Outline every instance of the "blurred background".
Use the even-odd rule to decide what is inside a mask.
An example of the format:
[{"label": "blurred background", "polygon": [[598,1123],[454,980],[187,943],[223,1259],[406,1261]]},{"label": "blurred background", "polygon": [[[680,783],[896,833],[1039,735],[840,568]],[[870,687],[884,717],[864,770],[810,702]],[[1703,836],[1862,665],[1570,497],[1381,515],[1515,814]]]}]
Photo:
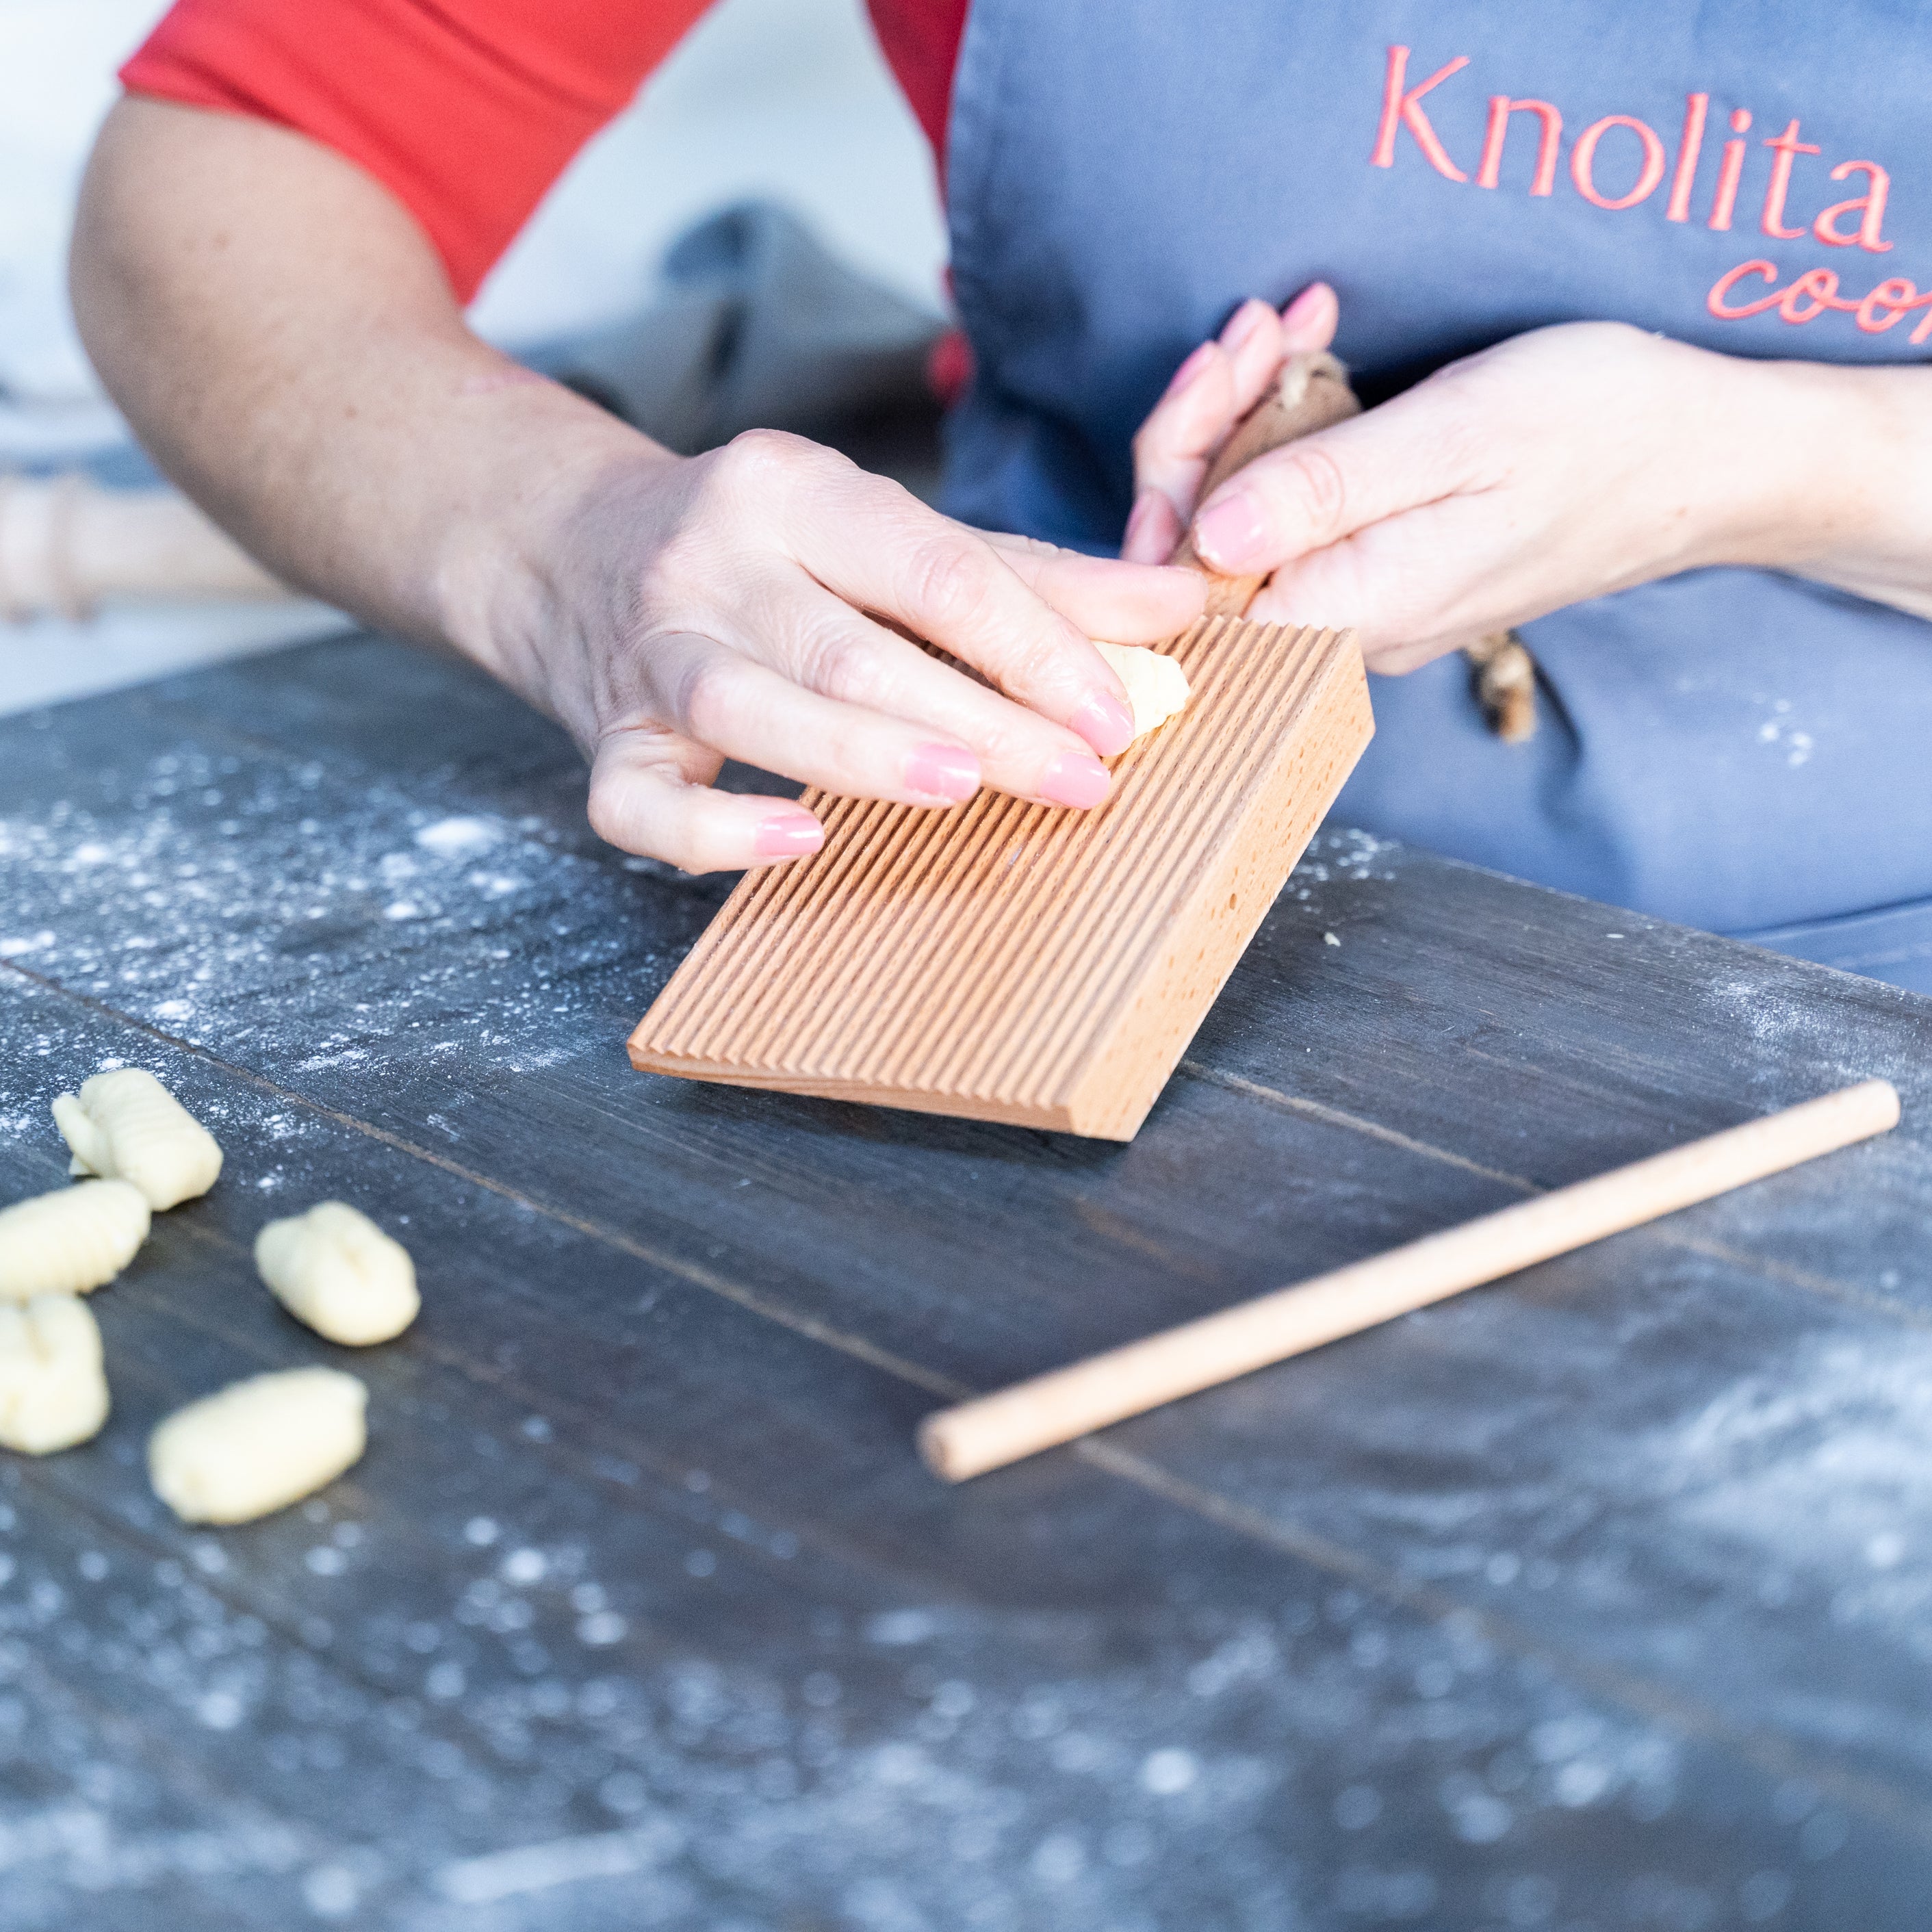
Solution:
[{"label": "blurred background", "polygon": [[[818,378],[823,393],[798,422],[920,488],[928,480],[933,420],[894,405],[942,326],[945,235],[929,149],[884,64],[859,0],[721,0],[622,116],[578,158],[480,294],[471,315],[481,333],[631,413],[658,412],[672,441],[700,445],[772,413],[772,397]],[[113,74],[166,8],[164,0],[0,0],[0,713],[128,684],[191,664],[325,634],[344,620],[317,604],[232,596],[202,601],[106,595],[83,616],[81,598],[34,594],[40,542],[73,515],[82,487],[146,492],[160,483],[88,369],[66,303],[64,262],[75,195],[93,133],[119,92]],[[695,395],[680,372],[735,310],[777,288],[784,314],[820,323],[814,342],[754,336],[754,361],[724,395]],[[124,517],[179,507],[116,495],[106,508]]]}]

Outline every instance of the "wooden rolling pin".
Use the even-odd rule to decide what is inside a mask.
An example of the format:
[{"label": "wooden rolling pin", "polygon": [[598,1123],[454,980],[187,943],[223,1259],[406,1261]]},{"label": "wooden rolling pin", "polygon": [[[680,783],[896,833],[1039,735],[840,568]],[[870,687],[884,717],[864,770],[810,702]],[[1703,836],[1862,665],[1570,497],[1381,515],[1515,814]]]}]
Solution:
[{"label": "wooden rolling pin", "polygon": [[1900,1100],[1889,1082],[1874,1078],[1504,1209],[1388,1252],[927,1417],[918,1431],[920,1454],[938,1475],[958,1482],[1376,1324],[1888,1130],[1899,1120]]},{"label": "wooden rolling pin", "polygon": [[17,622],[46,614],[83,620],[104,600],[278,601],[293,595],[260,567],[184,498],[170,490],[111,490],[72,473],[46,481],[0,476],[0,620]]}]

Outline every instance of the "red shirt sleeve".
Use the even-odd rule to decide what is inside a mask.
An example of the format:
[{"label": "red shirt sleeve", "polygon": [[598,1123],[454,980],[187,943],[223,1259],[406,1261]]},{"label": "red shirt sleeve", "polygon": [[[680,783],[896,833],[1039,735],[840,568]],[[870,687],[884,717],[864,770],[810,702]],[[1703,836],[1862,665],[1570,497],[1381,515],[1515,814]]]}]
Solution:
[{"label": "red shirt sleeve", "polygon": [[943,180],[952,86],[970,0],[867,0],[868,8],[879,42],[914,112],[930,141]]},{"label": "red shirt sleeve", "polygon": [[[358,164],[412,212],[438,250],[459,299],[466,302],[578,149],[627,105],[644,79],[704,10],[710,0],[179,0],[120,74],[130,92],[266,120],[310,136]],[[954,61],[968,0],[869,0],[878,32],[921,123],[941,152]]]},{"label": "red shirt sleeve", "polygon": [[426,228],[460,300],[467,301],[556,177],[591,135],[628,104],[643,80],[706,8],[704,0],[180,0],[121,71],[130,92],[250,116],[302,131],[353,160],[392,192]]}]

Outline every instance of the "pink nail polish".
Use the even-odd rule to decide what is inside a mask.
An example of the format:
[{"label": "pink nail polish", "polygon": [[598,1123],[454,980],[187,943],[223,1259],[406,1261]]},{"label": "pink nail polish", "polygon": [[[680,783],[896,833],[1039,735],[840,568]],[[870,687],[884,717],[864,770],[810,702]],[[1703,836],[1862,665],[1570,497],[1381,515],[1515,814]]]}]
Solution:
[{"label": "pink nail polish", "polygon": [[1132,742],[1134,734],[1132,713],[1124,703],[1102,692],[1090,692],[1070,720],[1072,728],[1088,742],[1099,757],[1114,757]]},{"label": "pink nail polish", "polygon": [[978,760],[971,752],[961,747],[932,742],[917,747],[908,758],[903,772],[907,788],[930,796],[956,802],[971,797],[979,788],[982,778]]},{"label": "pink nail polish", "polygon": [[1252,337],[1267,318],[1268,311],[1265,305],[1252,298],[1240,305],[1225,328],[1220,339],[1222,347],[1231,354],[1237,352]]},{"label": "pink nail polish", "polygon": [[1244,570],[1258,560],[1266,532],[1259,506],[1249,491],[1239,490],[1204,509],[1195,519],[1194,536],[1196,548],[1204,559],[1225,573]]},{"label": "pink nail polish", "polygon": [[774,859],[806,855],[818,850],[824,842],[824,827],[814,815],[801,809],[768,816],[758,825],[754,841],[754,852],[760,859]]},{"label": "pink nail polish", "polygon": [[1111,785],[1108,772],[1098,762],[1072,754],[1060,754],[1048,764],[1037,786],[1040,796],[1054,803],[1083,809],[1096,805],[1106,796]]},{"label": "pink nail polish", "polygon": [[1165,394],[1170,397],[1178,394],[1192,382],[1213,358],[1220,346],[1217,343],[1209,341],[1200,344],[1181,364],[1170,381]]},{"label": "pink nail polish", "polygon": [[1303,331],[1310,329],[1334,298],[1332,290],[1324,283],[1317,282],[1301,292],[1282,313],[1282,321],[1284,331],[1292,341]]},{"label": "pink nail polish", "polygon": [[1304,290],[1292,301],[1282,312],[1282,321],[1291,323],[1303,319],[1310,312],[1324,290],[1327,285],[1318,282]]}]

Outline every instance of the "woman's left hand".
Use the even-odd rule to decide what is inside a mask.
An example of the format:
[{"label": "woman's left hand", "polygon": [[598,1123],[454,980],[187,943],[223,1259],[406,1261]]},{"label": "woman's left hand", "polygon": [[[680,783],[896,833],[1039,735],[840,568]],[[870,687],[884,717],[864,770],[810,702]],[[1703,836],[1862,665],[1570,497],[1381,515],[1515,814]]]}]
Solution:
[{"label": "woman's left hand", "polygon": [[1278,318],[1262,304],[1244,304],[1211,350],[1198,351],[1136,439],[1138,498],[1124,554],[1150,557],[1191,513],[1197,550],[1228,574],[1273,573],[1250,614],[1270,621],[1353,626],[1372,669],[1394,673],[1568,604],[1700,566],[1733,562],[1792,568],[1808,541],[1796,532],[1818,389],[1809,364],[1744,363],[1615,323],[1580,322],[1538,329],[1447,367],[1382,406],[1260,458],[1195,508],[1190,494],[1218,443],[1291,350],[1324,347],[1334,328],[1334,297],[1318,284]]}]

